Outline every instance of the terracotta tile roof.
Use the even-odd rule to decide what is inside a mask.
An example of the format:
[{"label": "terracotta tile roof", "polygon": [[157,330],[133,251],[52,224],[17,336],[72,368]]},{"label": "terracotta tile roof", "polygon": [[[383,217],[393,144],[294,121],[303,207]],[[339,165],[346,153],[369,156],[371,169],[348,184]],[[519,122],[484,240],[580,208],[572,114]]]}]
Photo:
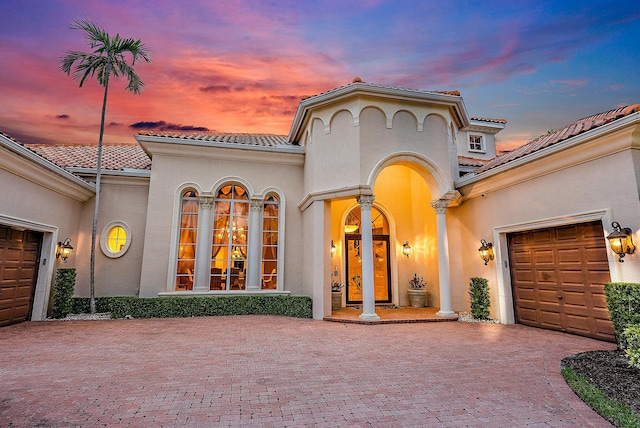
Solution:
[{"label": "terracotta tile roof", "polygon": [[19,144],[16,139],[15,139],[9,135],[1,131],[0,130],[0,135],[1,135],[10,140]]},{"label": "terracotta tile roof", "polygon": [[458,156],[458,161],[459,165],[464,166],[476,167],[480,167],[486,164],[489,160],[474,158],[463,156]]},{"label": "terracotta tile roof", "polygon": [[249,146],[272,147],[281,147],[298,146],[289,142],[287,136],[282,135],[264,134],[240,133],[199,132],[179,132],[157,131],[140,131],[138,135],[159,137],[176,138],[180,139],[201,141],[208,142],[225,143]]},{"label": "terracotta tile roof", "polygon": [[[27,144],[23,146],[58,166],[64,168],[70,167],[95,169],[97,160],[97,145],[93,144],[56,144],[52,145],[38,144]],[[125,143],[121,144],[107,144],[103,145],[102,168],[106,170],[143,169],[149,170],[151,167],[151,161],[148,156],[138,144],[134,143]]]},{"label": "terracotta tile roof", "polygon": [[485,122],[496,123],[506,124],[508,120],[504,119],[499,119],[485,118],[481,118],[471,117],[470,119],[472,120]]},{"label": "terracotta tile roof", "polygon": [[483,172],[530,154],[554,145],[560,142],[629,115],[640,110],[640,103],[618,108],[581,119],[563,128],[538,137],[530,141],[526,144],[494,159],[487,163],[482,167],[475,171],[477,173]]},{"label": "terracotta tile roof", "polygon": [[402,90],[421,93],[426,94],[439,94],[456,96],[460,96],[460,92],[456,90],[450,91],[443,91],[423,90],[407,88],[378,84],[363,82],[360,78],[356,77],[351,83],[326,91],[322,92],[318,94],[303,96],[302,99],[303,100],[330,93],[349,86],[362,83],[367,85],[379,88],[387,89]]}]

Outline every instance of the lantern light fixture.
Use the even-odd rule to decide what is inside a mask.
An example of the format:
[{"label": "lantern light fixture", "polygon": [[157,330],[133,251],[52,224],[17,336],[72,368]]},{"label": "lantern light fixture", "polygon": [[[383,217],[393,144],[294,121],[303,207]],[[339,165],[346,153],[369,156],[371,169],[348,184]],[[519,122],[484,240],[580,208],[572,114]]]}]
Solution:
[{"label": "lantern light fixture", "polygon": [[409,258],[410,255],[412,251],[412,247],[410,246],[408,241],[407,241],[403,244],[402,248],[402,254]]},{"label": "lantern light fixture", "polygon": [[634,253],[635,249],[632,239],[632,230],[629,228],[622,228],[618,222],[613,222],[611,227],[615,230],[607,236],[607,240],[608,240],[612,249],[619,257],[618,261],[623,264],[625,255]]},{"label": "lantern light fixture", "polygon": [[331,257],[333,257],[335,255],[336,251],[336,247],[333,240],[331,240],[331,250],[330,248]]},{"label": "lantern light fixture", "polygon": [[346,224],[344,227],[345,233],[349,234],[354,233],[359,229],[359,225],[355,224]]},{"label": "lantern light fixture", "polygon": [[481,239],[481,246],[478,250],[480,254],[481,259],[483,260],[485,265],[489,265],[488,264],[489,261],[494,260],[493,244],[491,242],[487,243],[485,239]]},{"label": "lantern light fixture", "polygon": [[66,263],[67,260],[71,254],[73,250],[73,246],[71,246],[70,241],[71,243],[70,238],[66,238],[63,242],[58,242],[58,244],[56,252],[56,258],[61,258],[63,263]]}]

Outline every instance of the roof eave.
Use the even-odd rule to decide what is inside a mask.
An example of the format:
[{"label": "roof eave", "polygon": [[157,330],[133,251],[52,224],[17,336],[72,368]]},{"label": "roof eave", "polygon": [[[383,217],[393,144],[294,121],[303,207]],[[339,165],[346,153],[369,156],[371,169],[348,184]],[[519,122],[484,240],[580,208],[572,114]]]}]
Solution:
[{"label": "roof eave", "polygon": [[[101,169],[101,175],[121,176],[149,178],[151,175],[151,171],[146,169],[125,168],[122,170],[115,170]],[[70,167],[66,169],[70,172],[83,176],[93,176],[97,175],[97,168]]]},{"label": "roof eave", "polygon": [[269,146],[243,145],[235,143],[230,143],[194,140],[191,139],[187,140],[175,137],[159,136],[143,135],[139,134],[134,137],[151,159],[153,155],[145,145],[144,142],[163,143],[167,143],[171,144],[218,148],[252,151],[259,151],[281,153],[286,153],[303,154],[305,151],[303,147],[297,146],[285,146],[279,147]]},{"label": "roof eave", "polygon": [[485,179],[499,174],[506,171],[535,161],[549,156],[581,144],[587,141],[598,138],[606,134],[634,124],[634,122],[640,122],[640,111],[614,121],[600,126],[552,145],[507,162],[485,171],[478,173],[473,173],[465,176],[455,181],[455,187],[458,188],[479,182]]},{"label": "roof eave", "polygon": [[[95,186],[70,172],[56,165],[13,140],[0,132],[0,146],[5,148],[19,158],[30,164],[34,164],[42,171],[63,181],[53,180],[46,180],[46,186],[53,190],[71,197],[77,200],[83,201],[95,194]],[[37,177],[28,175],[28,171],[16,171],[16,174],[32,181],[37,181]],[[10,164],[5,166],[10,169]],[[5,159],[8,163],[11,159]],[[12,166],[17,168],[17,164]],[[67,183],[66,186],[61,183]]]},{"label": "roof eave", "polygon": [[492,134],[496,134],[502,130],[506,127],[506,123],[496,122],[492,122],[482,121],[471,119],[469,125],[461,130],[466,131],[471,131],[482,132]]},{"label": "roof eave", "polygon": [[299,139],[308,119],[308,112],[312,109],[324,106],[357,95],[384,96],[388,98],[418,102],[427,102],[443,105],[448,105],[457,126],[462,129],[470,125],[470,120],[462,96],[432,92],[424,92],[401,88],[383,87],[362,83],[354,83],[302,100],[298,106],[288,137],[288,141],[293,143]]}]

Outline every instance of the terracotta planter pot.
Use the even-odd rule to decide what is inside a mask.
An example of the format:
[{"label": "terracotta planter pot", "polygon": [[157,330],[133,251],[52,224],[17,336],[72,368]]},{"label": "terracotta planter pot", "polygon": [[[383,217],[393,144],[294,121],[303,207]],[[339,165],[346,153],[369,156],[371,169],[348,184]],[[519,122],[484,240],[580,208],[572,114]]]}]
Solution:
[{"label": "terracotta planter pot", "polygon": [[336,292],[332,292],[332,311],[335,311],[341,309],[342,305],[342,291]]},{"label": "terracotta planter pot", "polygon": [[427,292],[423,288],[422,290],[418,289],[409,289],[408,294],[411,308],[418,308],[425,307],[426,305]]}]

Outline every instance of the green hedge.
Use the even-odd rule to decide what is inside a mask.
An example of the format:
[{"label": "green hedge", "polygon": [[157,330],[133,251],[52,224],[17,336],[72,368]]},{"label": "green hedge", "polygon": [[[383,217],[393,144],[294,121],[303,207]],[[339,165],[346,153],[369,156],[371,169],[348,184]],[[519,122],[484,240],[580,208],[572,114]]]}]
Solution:
[{"label": "green hedge", "polygon": [[618,345],[622,349],[626,349],[627,345],[624,333],[624,329],[634,324],[640,324],[640,284],[636,283],[605,283],[605,289],[606,299],[610,318],[613,324]]},{"label": "green hedge", "polygon": [[73,297],[75,284],[76,274],[75,268],[59,268],[56,273],[54,288],[52,318],[63,318],[73,311]]},{"label": "green hedge", "polygon": [[640,369],[640,324],[634,324],[624,330],[624,335],[626,340],[627,346],[625,352],[629,358],[629,364],[634,367]]},{"label": "green hedge", "polygon": [[488,279],[477,277],[470,278],[469,292],[471,311],[472,316],[477,319],[488,319],[490,314],[490,301]]},{"label": "green hedge", "polygon": [[[73,297],[73,306],[72,313],[77,314],[86,314],[90,313],[90,298]],[[111,300],[117,297],[96,297],[96,312],[103,313],[110,312],[110,304]]]},{"label": "green hedge", "polygon": [[[159,298],[115,297],[102,297],[96,299],[97,312],[111,312],[112,318],[123,318],[127,317],[140,318],[158,318],[208,316],[237,315],[277,315],[301,318],[312,318],[312,301],[310,297],[304,296],[267,296],[255,295],[251,296],[234,295],[228,296],[163,297]],[[89,309],[89,298],[76,298],[74,313],[87,313]]]}]

